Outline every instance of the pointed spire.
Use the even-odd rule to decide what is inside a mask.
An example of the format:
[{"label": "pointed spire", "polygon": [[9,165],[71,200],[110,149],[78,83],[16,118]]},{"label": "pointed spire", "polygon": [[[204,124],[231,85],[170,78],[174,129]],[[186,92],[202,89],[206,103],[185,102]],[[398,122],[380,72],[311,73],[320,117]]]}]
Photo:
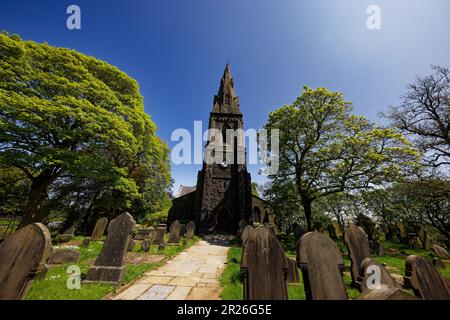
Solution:
[{"label": "pointed spire", "polygon": [[222,77],[219,89],[217,94],[214,98],[214,103],[213,112],[224,113],[241,113],[239,109],[239,100],[235,93],[234,88],[234,82],[231,73],[230,67],[228,63],[227,63]]}]

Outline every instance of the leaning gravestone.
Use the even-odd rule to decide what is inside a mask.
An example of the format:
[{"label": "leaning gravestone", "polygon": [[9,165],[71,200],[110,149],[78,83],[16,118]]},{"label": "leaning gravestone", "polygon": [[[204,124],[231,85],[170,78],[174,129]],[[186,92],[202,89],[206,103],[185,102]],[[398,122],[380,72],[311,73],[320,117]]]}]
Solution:
[{"label": "leaning gravestone", "polygon": [[449,259],[450,257],[450,256],[446,249],[438,245],[435,244],[431,246],[431,249],[439,258],[444,259]]},{"label": "leaning gravestone", "polygon": [[300,279],[297,264],[295,260],[287,257],[288,267],[287,282],[290,283],[299,283],[300,281]]},{"label": "leaning gravestone", "polygon": [[71,226],[71,227],[65,230],[62,234],[58,234],[56,238],[57,241],[60,242],[67,242],[71,240],[74,236],[75,230],[75,226]]},{"label": "leaning gravestone", "polygon": [[128,244],[129,236],[135,226],[135,222],[132,216],[126,212],[113,219],[109,224],[107,237],[100,253],[95,262],[94,266],[89,269],[86,278],[86,282],[100,282],[118,284],[123,279],[125,266],[125,256]]},{"label": "leaning gravestone", "polygon": [[244,276],[244,300],[287,300],[287,284],[286,284],[288,268],[286,256],[281,245],[278,240],[267,227],[261,226],[253,231],[249,236],[244,246],[242,255],[241,266]]},{"label": "leaning gravestone", "polygon": [[51,238],[50,233],[46,227],[39,223],[34,223],[25,226],[19,229],[0,244],[0,300],[16,300],[25,298],[32,280],[37,274],[45,270],[45,264],[50,254],[51,246]]},{"label": "leaning gravestone", "polygon": [[102,217],[98,219],[97,220],[94,229],[91,236],[91,240],[95,241],[99,241],[102,240],[103,235],[108,223],[108,219],[106,217]]},{"label": "leaning gravestone", "polygon": [[179,240],[181,228],[181,225],[178,220],[176,220],[171,224],[170,228],[170,232],[168,242],[168,244],[179,244]]},{"label": "leaning gravestone", "polygon": [[60,250],[52,250],[49,261],[48,262],[49,265],[53,265],[69,263],[75,263],[79,261],[80,256],[80,252],[70,249],[64,249]]},{"label": "leaning gravestone", "polygon": [[365,233],[362,229],[354,224],[350,224],[350,226],[345,229],[344,236],[344,240],[347,246],[351,261],[351,270],[352,284],[356,286],[359,290],[360,289],[358,278],[360,275],[360,267],[363,260],[371,257],[369,243]]},{"label": "leaning gravestone", "polygon": [[190,221],[186,226],[186,231],[185,238],[188,239],[193,239],[195,234],[195,229],[196,227],[194,222],[192,221]]},{"label": "leaning gravestone", "polygon": [[413,290],[415,295],[425,300],[450,300],[450,292],[449,281],[439,274],[436,268],[428,260],[423,257],[414,255],[407,256],[407,259],[405,265],[405,274],[404,279],[405,287]]},{"label": "leaning gravestone", "polygon": [[383,287],[396,288],[400,288],[400,286],[389,273],[384,266],[375,262],[372,258],[367,258],[362,261],[360,268],[360,275],[358,281],[361,286],[361,291],[368,290],[382,289]]},{"label": "leaning gravestone", "polygon": [[156,244],[164,244],[164,238],[166,227],[165,223],[157,227],[155,231],[155,237],[153,243]]},{"label": "leaning gravestone", "polygon": [[148,254],[150,247],[150,241],[148,240],[144,240],[141,245],[141,252],[147,252]]},{"label": "leaning gravestone", "polygon": [[247,225],[242,231],[240,236],[242,243],[243,247],[249,236],[255,229],[252,225]]},{"label": "leaning gravestone", "polygon": [[298,265],[302,271],[305,288],[306,297],[310,300],[347,300],[346,290],[343,278],[344,262],[340,251],[333,240],[318,232],[309,232],[302,236],[297,247],[297,257]]},{"label": "leaning gravestone", "polygon": [[134,249],[134,245],[135,247],[136,242],[130,237],[127,247],[127,252],[132,252]]}]

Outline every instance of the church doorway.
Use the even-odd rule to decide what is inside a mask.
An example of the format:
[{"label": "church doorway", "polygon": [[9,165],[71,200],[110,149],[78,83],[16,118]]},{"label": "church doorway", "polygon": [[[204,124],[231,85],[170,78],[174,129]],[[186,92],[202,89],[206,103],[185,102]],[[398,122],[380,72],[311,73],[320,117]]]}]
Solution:
[{"label": "church doorway", "polygon": [[226,207],[222,207],[219,211],[217,219],[217,223],[216,230],[218,233],[228,233],[230,228],[230,215],[228,210]]}]

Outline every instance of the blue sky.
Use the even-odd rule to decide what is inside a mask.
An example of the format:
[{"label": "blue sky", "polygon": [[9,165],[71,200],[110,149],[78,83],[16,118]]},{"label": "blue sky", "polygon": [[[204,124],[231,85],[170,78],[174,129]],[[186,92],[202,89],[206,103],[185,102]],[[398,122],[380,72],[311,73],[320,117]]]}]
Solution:
[{"label": "blue sky", "polygon": [[[400,96],[417,75],[429,73],[431,64],[450,66],[450,1],[446,0],[191,0],[66,1],[56,0],[28,1],[17,0],[0,2],[0,29],[19,34],[22,38],[75,49],[111,63],[138,80],[146,111],[158,126],[158,134],[172,147],[176,142],[169,142],[172,131],[177,128],[193,129],[193,120],[202,120],[206,126],[214,95],[217,91],[225,63],[229,60],[240,100],[246,128],[261,128],[271,110],[294,101],[304,84],[312,87],[325,86],[332,90],[343,92],[347,99],[354,102],[355,113],[363,115],[376,122],[382,121],[377,113],[398,102]],[[173,166],[172,171],[176,189],[179,185],[195,185],[198,165]],[[80,5],[82,30],[69,31],[66,27],[66,7],[72,4]],[[366,27],[367,7],[373,4],[381,8],[381,30],[371,31]],[[265,179],[257,174],[258,166],[249,166],[253,179],[261,183]]]}]

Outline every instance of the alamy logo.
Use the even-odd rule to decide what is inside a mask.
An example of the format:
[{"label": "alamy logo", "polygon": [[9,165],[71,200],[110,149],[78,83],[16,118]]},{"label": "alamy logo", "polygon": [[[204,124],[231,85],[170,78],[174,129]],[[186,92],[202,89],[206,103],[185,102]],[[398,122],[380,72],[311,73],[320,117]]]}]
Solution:
[{"label": "alamy logo", "polygon": [[81,271],[79,266],[75,265],[70,265],[67,269],[67,273],[68,277],[66,283],[67,288],[70,290],[77,289],[77,290],[81,289]]},{"label": "alamy logo", "polygon": [[369,16],[366,23],[368,29],[371,30],[380,30],[381,28],[381,10],[379,6],[375,5],[371,5],[367,8],[366,12]]},{"label": "alamy logo", "polygon": [[67,8],[66,13],[69,14],[66,21],[66,25],[69,30],[80,30],[81,28],[81,10],[79,6],[77,5],[69,5]]}]

